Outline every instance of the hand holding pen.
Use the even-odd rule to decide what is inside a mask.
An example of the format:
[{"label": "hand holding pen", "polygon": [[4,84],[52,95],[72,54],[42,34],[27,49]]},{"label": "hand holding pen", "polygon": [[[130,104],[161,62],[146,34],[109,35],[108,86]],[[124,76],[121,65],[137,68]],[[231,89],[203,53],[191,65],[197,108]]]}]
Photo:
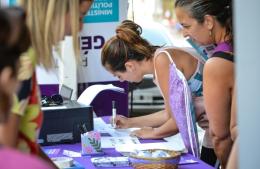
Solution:
[{"label": "hand holding pen", "polygon": [[[132,118],[128,118],[122,115],[116,115],[115,119],[114,117],[114,122],[116,126],[116,128],[121,128],[121,129],[133,127],[130,125],[130,119]],[[111,118],[111,125],[113,125],[113,118]]]},{"label": "hand holding pen", "polygon": [[132,126],[129,126],[130,120],[132,118],[128,118],[126,117],[121,115],[117,115],[116,107],[115,105],[115,101],[112,101],[112,111],[111,126],[114,128],[128,128]]}]

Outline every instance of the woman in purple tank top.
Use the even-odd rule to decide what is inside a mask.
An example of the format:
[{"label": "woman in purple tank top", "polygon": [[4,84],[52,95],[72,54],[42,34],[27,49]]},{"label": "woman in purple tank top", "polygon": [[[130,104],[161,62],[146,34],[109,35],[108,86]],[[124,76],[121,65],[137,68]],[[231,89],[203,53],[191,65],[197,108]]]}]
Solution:
[{"label": "woman in purple tank top", "polygon": [[231,130],[229,129],[236,126],[236,119],[232,118],[235,113],[235,99],[234,95],[235,87],[234,66],[233,61],[233,50],[232,43],[233,45],[232,22],[232,2],[229,0],[176,0],[175,5],[177,18],[183,27],[184,36],[188,36],[201,45],[217,44],[217,46],[211,58],[206,62],[203,73],[203,90],[206,113],[209,120],[210,132],[211,132],[214,150],[221,164],[222,168],[225,168],[232,147],[233,141],[236,135],[236,130]]},{"label": "woman in purple tank top", "polygon": [[[155,83],[161,92],[164,102],[164,109],[148,115],[128,118],[120,115],[116,116],[115,120],[117,129],[118,128],[140,127],[141,129],[133,131],[132,134],[143,139],[155,139],[162,138],[174,135],[180,132],[183,142],[189,153],[193,154],[194,156],[199,157],[199,147],[196,127],[195,123],[197,119],[201,119],[207,125],[207,119],[203,118],[205,114],[203,110],[200,115],[199,118],[195,119],[195,112],[196,110],[205,108],[193,104],[191,94],[196,98],[200,98],[202,95],[197,95],[202,89],[202,80],[201,82],[202,75],[198,73],[203,68],[198,67],[200,64],[194,53],[184,48],[154,46],[141,37],[142,29],[139,25],[129,20],[124,20],[116,29],[116,34],[107,41],[102,48],[101,57],[102,64],[107,71],[122,81],[136,82],[137,83],[142,81],[145,75],[153,75]],[[193,79],[191,78],[196,76],[193,81],[197,89],[190,87],[192,83],[188,84],[187,80]]]}]

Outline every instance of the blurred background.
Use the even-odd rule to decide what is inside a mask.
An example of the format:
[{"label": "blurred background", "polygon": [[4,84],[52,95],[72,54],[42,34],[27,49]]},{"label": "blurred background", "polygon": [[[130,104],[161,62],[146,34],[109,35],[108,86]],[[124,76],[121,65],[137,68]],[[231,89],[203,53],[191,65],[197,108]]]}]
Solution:
[{"label": "blurred background", "polygon": [[129,19],[134,20],[134,21],[143,25],[145,24],[148,25],[152,23],[158,23],[164,26],[169,32],[172,36],[172,39],[174,43],[174,45],[179,46],[187,46],[187,44],[183,39],[182,35],[181,34],[179,25],[177,23],[176,18],[174,12],[174,6],[175,0],[129,0],[128,20]]}]

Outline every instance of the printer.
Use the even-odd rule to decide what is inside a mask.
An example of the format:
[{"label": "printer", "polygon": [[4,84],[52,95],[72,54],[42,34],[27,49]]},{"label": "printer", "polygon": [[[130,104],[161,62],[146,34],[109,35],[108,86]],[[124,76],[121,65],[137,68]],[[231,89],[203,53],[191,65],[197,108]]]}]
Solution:
[{"label": "printer", "polygon": [[45,107],[41,107],[44,115],[43,124],[39,134],[38,143],[42,145],[48,145],[68,143],[75,143],[80,142],[81,136],[81,130],[82,126],[88,131],[93,130],[93,111],[92,107],[81,104],[74,100],[69,100],[58,106]]}]

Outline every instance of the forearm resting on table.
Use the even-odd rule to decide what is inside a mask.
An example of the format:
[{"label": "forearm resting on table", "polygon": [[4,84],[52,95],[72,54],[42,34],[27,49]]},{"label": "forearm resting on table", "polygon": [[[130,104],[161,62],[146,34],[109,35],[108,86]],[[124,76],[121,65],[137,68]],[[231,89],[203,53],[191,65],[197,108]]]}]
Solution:
[{"label": "forearm resting on table", "polygon": [[143,116],[135,117],[129,119],[130,126],[135,127],[156,127],[160,126],[166,122],[167,120],[171,118],[164,110],[157,112],[147,115]]},{"label": "forearm resting on table", "polygon": [[167,120],[167,122],[162,125],[161,126],[154,129],[155,138],[162,138],[174,135],[178,133],[178,131],[179,131],[175,122],[172,118],[171,118]]}]

